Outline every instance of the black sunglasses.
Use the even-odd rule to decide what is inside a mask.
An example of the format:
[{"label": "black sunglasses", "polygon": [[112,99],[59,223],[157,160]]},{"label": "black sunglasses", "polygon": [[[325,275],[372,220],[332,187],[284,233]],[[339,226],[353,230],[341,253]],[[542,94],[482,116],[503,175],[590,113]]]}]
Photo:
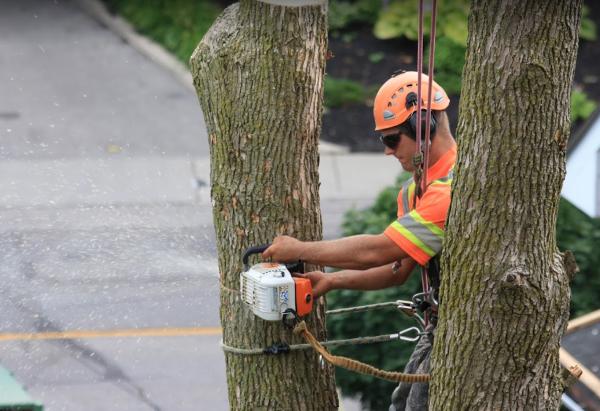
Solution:
[{"label": "black sunglasses", "polygon": [[397,146],[400,140],[400,133],[395,133],[397,134],[385,135],[380,135],[379,139],[385,146],[393,150],[396,149]]}]

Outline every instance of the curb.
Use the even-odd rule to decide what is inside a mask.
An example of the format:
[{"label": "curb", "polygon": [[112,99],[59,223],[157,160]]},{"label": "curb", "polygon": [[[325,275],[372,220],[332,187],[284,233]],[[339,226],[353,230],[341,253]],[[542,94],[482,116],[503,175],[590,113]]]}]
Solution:
[{"label": "curb", "polygon": [[[195,93],[197,93],[193,85],[193,78],[188,68],[160,45],[145,37],[136,32],[132,25],[120,16],[111,14],[103,3],[99,0],[77,0],[76,2],[84,12],[112,31],[139,52],[155,63],[168,71],[187,89]],[[350,153],[349,148],[345,146],[322,141],[319,142],[319,150],[322,155],[341,155]]]},{"label": "curb", "polygon": [[77,0],[76,3],[89,15],[120,37],[135,49],[148,58],[171,73],[179,82],[189,90],[195,93],[192,76],[187,67],[167,51],[161,46],[136,32],[132,25],[124,19],[119,16],[110,14],[105,5],[100,0]]}]

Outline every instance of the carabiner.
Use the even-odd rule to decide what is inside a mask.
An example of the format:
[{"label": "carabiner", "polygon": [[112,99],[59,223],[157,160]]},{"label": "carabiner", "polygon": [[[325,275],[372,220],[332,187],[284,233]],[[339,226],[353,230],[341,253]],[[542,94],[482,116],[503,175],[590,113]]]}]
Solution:
[{"label": "carabiner", "polygon": [[[418,341],[422,333],[421,332],[418,328],[413,326],[406,329],[396,334],[395,335],[396,338],[405,341],[413,342]],[[405,335],[412,332],[416,332],[416,335],[412,337],[410,336]]]}]

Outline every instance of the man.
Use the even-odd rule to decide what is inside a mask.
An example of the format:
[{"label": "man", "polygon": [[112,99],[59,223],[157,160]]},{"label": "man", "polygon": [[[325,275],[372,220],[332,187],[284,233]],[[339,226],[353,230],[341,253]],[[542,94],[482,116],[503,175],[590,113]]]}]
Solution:
[{"label": "man", "polygon": [[[375,290],[403,284],[417,264],[427,266],[433,288],[437,289],[439,285],[437,258],[441,251],[445,222],[450,202],[450,186],[456,155],[456,144],[450,132],[447,115],[444,111],[450,103],[445,91],[433,81],[431,141],[427,174],[427,189],[420,199],[416,194],[416,183],[411,179],[404,184],[398,196],[398,218],[380,235],[359,235],[328,241],[305,242],[286,236],[276,237],[271,246],[263,253],[263,257],[283,262],[302,260],[309,263],[340,268],[344,270],[328,274],[318,271],[302,275],[311,280],[314,296],[318,297],[336,289]],[[412,172],[416,170],[414,160],[416,153],[417,72],[405,72],[387,80],[377,93],[374,104],[374,120],[382,142],[385,146],[384,153],[398,159],[404,169]],[[392,396],[390,411],[403,410],[427,410],[427,384],[400,384]],[[433,321],[416,347],[405,371],[409,373],[425,373],[429,371],[429,358],[436,319],[434,311],[429,311]],[[427,104],[428,76],[422,75],[422,96],[423,120]]]}]

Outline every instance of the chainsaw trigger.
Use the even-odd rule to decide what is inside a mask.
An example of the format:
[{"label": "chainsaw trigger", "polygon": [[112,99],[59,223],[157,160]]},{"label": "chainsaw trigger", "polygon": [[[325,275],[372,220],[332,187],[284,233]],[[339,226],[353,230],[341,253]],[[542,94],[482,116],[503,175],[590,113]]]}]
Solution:
[{"label": "chainsaw trigger", "polygon": [[291,273],[295,272],[298,273],[304,273],[304,265],[303,261],[300,260],[292,263],[286,263],[285,265],[288,270]]}]

